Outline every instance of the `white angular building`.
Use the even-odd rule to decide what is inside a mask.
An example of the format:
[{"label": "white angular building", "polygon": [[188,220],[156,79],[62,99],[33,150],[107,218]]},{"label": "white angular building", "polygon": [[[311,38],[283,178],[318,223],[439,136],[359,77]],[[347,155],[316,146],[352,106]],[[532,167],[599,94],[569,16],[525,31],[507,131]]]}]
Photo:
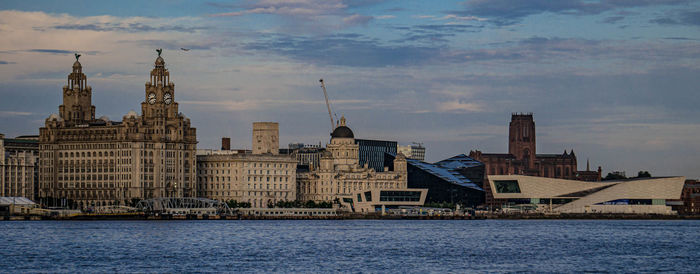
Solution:
[{"label": "white angular building", "polygon": [[670,205],[681,199],[681,194],[685,181],[685,177],[670,177],[648,178],[614,181],[593,182],[518,175],[488,175],[487,178],[495,200],[505,208],[516,208],[541,212],[578,213],[618,213],[641,214],[675,214]]}]

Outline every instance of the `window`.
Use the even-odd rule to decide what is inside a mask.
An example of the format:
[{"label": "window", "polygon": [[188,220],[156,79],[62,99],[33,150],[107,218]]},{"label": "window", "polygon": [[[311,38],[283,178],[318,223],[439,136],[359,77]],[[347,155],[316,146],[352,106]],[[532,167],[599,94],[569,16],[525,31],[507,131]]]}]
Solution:
[{"label": "window", "polygon": [[520,190],[519,185],[517,180],[497,180],[493,182],[497,193],[521,193]]}]

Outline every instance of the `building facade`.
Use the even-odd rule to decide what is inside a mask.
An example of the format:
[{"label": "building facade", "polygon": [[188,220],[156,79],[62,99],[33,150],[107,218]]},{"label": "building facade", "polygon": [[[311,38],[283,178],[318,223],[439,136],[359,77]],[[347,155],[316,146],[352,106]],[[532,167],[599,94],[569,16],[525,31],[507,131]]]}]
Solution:
[{"label": "building facade", "polygon": [[618,213],[641,214],[678,214],[672,207],[681,198],[685,177],[648,178],[599,182],[587,182],[575,180],[548,178],[519,175],[488,175],[487,181],[495,199],[496,207],[501,207],[504,211],[509,210],[541,212],[580,213]]},{"label": "building facade", "polygon": [[[346,126],[346,119],[341,116],[340,123],[331,134],[331,139],[321,157],[319,167],[311,167],[309,171],[297,173],[297,187],[298,199],[302,201],[332,201],[347,198],[357,191],[373,189],[407,189],[406,159],[400,153],[386,171],[379,172],[365,165],[360,165],[359,155],[360,145],[356,143],[352,130]],[[383,166],[380,170],[385,170]]]},{"label": "building facade", "polygon": [[359,157],[359,165],[362,166],[366,165],[378,172],[383,172],[385,167],[385,152],[393,155],[397,154],[397,142],[395,141],[374,140],[360,139],[355,139],[355,143],[358,145]]},{"label": "building facade", "polygon": [[0,134],[0,197],[22,197],[35,200],[36,192],[38,188],[38,136],[23,136],[5,139],[3,134]]},{"label": "building facade", "polygon": [[279,134],[279,124],[274,122],[253,122],[253,146],[252,148],[253,154],[270,154],[275,155],[279,154],[279,142],[278,138]]},{"label": "building facade", "polygon": [[318,147],[314,146],[306,146],[292,151],[291,154],[297,161],[298,167],[301,169],[308,170],[313,168],[317,168],[320,164],[320,160],[322,155],[325,150],[325,148]]},{"label": "building facade", "polygon": [[446,203],[461,204],[465,206],[477,206],[484,203],[485,193],[482,187],[484,174],[484,164],[461,154],[433,164],[411,159],[407,160],[408,168],[408,187],[413,188],[424,188],[428,190],[426,202],[431,203]]},{"label": "building facade", "polygon": [[296,200],[296,160],[288,155],[242,154],[212,154],[208,155],[197,155],[198,172],[197,176],[198,188],[198,197],[202,197],[222,201],[235,200],[239,202],[249,202],[253,208],[267,207],[269,203],[273,204],[279,201],[291,201]]},{"label": "building facade", "polygon": [[679,214],[686,215],[700,215],[700,181],[696,180],[686,180],[683,189],[681,197],[682,205],[677,207]]},{"label": "building facade", "polygon": [[413,143],[415,144],[405,146],[399,145],[397,149],[397,152],[404,154],[407,159],[411,159],[421,161],[425,161],[425,151],[426,151],[422,144],[418,143]]},{"label": "building facade", "polygon": [[525,114],[519,113],[513,113],[509,127],[509,148],[508,153],[484,153],[478,150],[474,150],[469,153],[469,157],[473,158],[485,164],[486,172],[489,175],[501,175],[516,174],[532,176],[567,179],[592,178],[590,171],[583,176],[578,176],[577,165],[577,159],[574,151],[568,152],[565,150],[563,154],[536,154],[536,145],[535,124],[532,113]]},{"label": "building facade", "polygon": [[[217,151],[211,150],[201,150],[197,156],[197,182],[198,196],[221,201],[234,200],[238,202],[249,202],[253,208],[262,208],[280,201],[293,201],[297,199],[296,177],[297,161],[293,155],[273,153],[269,149],[279,147],[279,130],[268,130],[277,127],[277,123],[265,123],[263,128],[265,132],[256,135],[256,129],[260,129],[260,123],[253,123],[252,147],[260,146],[260,149],[255,149],[251,151],[240,150],[236,151],[226,150]],[[262,135],[263,143],[257,137]],[[227,140],[222,140],[223,145]]]},{"label": "building facade", "polygon": [[95,108],[91,102],[92,89],[88,84],[80,62],[76,60],[68,77],[68,84],[63,87],[63,104],[59,106],[59,114],[52,114],[46,119],[44,127],[40,128],[39,147],[39,199],[43,205],[79,208],[94,206],[131,204],[134,199],[169,197],[194,197],[196,193],[196,129],[191,127],[190,120],[178,111],[178,104],[175,100],[174,83],[170,81],[170,76],[160,51],[145,87],[144,100],[141,104],[141,114],[131,111],[119,121],[111,121],[107,117],[95,118]]}]

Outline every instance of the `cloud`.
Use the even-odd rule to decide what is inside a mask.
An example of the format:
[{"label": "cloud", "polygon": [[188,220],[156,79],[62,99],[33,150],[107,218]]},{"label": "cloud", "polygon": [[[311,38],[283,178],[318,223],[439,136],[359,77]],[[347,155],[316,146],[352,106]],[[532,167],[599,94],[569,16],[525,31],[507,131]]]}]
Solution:
[{"label": "cloud", "polygon": [[463,3],[463,10],[450,11],[450,13],[466,16],[475,16],[489,18],[489,21],[498,25],[511,25],[519,22],[524,18],[533,15],[544,13],[570,14],[581,15],[594,15],[613,10],[650,6],[677,5],[693,2],[690,0],[602,0],[598,1],[576,0],[560,0],[556,1],[544,0],[532,0],[528,1],[512,0],[474,0]]},{"label": "cloud", "polygon": [[479,26],[460,24],[434,24],[432,25],[416,25],[408,27],[396,27],[394,29],[406,31],[402,38],[391,41],[398,43],[411,42],[416,42],[445,43],[449,41],[447,38],[455,36],[460,33],[469,33],[480,32],[484,26]]},{"label": "cloud", "polygon": [[274,20],[280,21],[275,25],[276,31],[287,33],[328,33],[332,31],[359,25],[366,25],[374,18],[371,16],[359,14],[355,11],[359,7],[377,4],[383,1],[370,0],[364,1],[322,0],[299,0],[289,1],[267,0],[260,0],[254,1],[250,0],[235,4],[213,4],[213,6],[230,11],[210,14],[209,17],[239,17],[251,15],[272,15]]},{"label": "cloud", "polygon": [[602,22],[604,23],[613,24],[618,22],[624,19],[626,17],[622,16],[611,16],[611,17],[604,18]]},{"label": "cloud", "polygon": [[700,11],[681,11],[670,15],[666,17],[661,17],[650,20],[650,22],[662,25],[681,25],[696,26],[700,26]]},{"label": "cloud", "polygon": [[339,35],[329,35],[314,37],[282,35],[275,35],[271,39],[246,43],[243,49],[281,55],[301,62],[328,65],[335,65],[353,67],[373,67],[406,66],[423,64],[430,60],[432,55],[439,54],[435,48],[405,45],[385,45],[377,40],[355,34],[343,34]]},{"label": "cloud", "polygon": [[347,25],[365,25],[373,19],[375,18],[371,16],[365,16],[358,14],[354,14],[343,18],[343,22]]},{"label": "cloud", "polygon": [[387,19],[392,19],[397,17],[393,15],[381,15],[379,16],[375,16],[375,18],[380,20]]},{"label": "cloud", "polygon": [[[421,25],[413,27],[397,27],[396,29],[408,31],[402,39],[386,42],[358,34],[345,34],[314,36],[274,35],[252,42],[243,43],[242,50],[267,55],[273,54],[306,64],[325,65],[348,67],[390,67],[394,66],[411,67],[439,65],[466,65],[475,69],[477,64],[490,65],[519,64],[525,66],[542,65],[535,70],[545,74],[547,69],[554,71],[569,67],[577,73],[601,73],[637,71],[664,64],[672,65],[680,62],[693,68],[699,65],[688,61],[700,58],[700,48],[695,42],[679,40],[675,43],[658,43],[646,41],[593,40],[576,38],[542,37],[537,36],[503,43],[495,46],[464,49],[450,47],[442,43],[457,33],[480,30],[480,27],[464,25]],[[429,38],[438,43],[419,45],[405,41],[429,41]],[[586,60],[575,67],[568,65],[575,60]]]},{"label": "cloud", "polygon": [[66,30],[77,30],[100,31],[102,32],[107,31],[132,32],[167,32],[171,31],[178,32],[186,32],[191,33],[200,30],[209,29],[209,27],[203,26],[197,26],[191,27],[179,25],[153,26],[141,23],[90,23],[86,24],[69,24],[52,26],[51,29]]},{"label": "cloud", "polygon": [[453,14],[449,14],[439,18],[437,19],[442,20],[451,20],[470,21],[487,21],[488,19],[475,16],[460,16]]},{"label": "cloud", "polygon": [[71,54],[76,52],[74,51],[67,50],[49,49],[31,49],[26,51],[29,52],[42,53],[59,54]]},{"label": "cloud", "polygon": [[442,102],[438,104],[437,108],[439,111],[446,112],[468,113],[475,112],[483,112],[485,108],[484,103],[471,102],[467,102],[461,100],[457,101],[452,101]]},{"label": "cloud", "polygon": [[[276,99],[247,99],[243,100],[218,100],[214,101],[200,100],[188,100],[180,101],[179,104],[200,106],[212,111],[240,111],[261,110],[273,108],[278,108],[283,106],[316,105],[325,105],[325,101],[320,100]],[[343,109],[353,109],[353,106],[360,106],[370,104],[369,100],[357,99],[348,99],[344,100],[334,100],[331,102],[335,105],[344,105]]]},{"label": "cloud", "polygon": [[29,116],[35,114],[31,112],[15,111],[0,111],[0,117],[4,117],[23,116]]}]

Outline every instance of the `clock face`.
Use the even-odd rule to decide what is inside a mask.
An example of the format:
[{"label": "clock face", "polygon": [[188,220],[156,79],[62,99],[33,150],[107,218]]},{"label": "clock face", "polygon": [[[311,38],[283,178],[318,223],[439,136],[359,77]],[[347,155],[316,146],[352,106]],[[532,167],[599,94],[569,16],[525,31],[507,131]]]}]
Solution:
[{"label": "clock face", "polygon": [[148,103],[150,104],[154,104],[156,101],[156,97],[155,93],[149,93],[147,99],[148,97]]},{"label": "clock face", "polygon": [[169,93],[165,93],[163,97],[164,102],[169,105],[170,104],[172,103],[172,95]]}]

